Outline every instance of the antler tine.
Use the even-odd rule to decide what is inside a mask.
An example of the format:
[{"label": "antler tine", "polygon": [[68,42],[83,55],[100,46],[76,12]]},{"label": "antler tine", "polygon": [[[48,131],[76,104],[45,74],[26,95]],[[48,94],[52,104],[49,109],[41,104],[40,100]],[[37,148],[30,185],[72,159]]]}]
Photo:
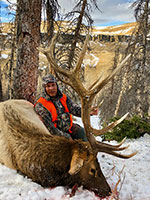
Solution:
[{"label": "antler tine", "polygon": [[[56,76],[59,80],[68,85],[72,87],[73,89],[73,86],[69,80],[66,80],[61,77],[57,72],[58,71],[54,70]],[[75,91],[75,88],[74,89]]]},{"label": "antler tine", "polygon": [[92,93],[96,94],[99,93],[100,90],[113,78],[116,74],[124,65],[131,56],[131,54],[129,54],[129,55],[125,57],[116,69],[112,72],[110,72],[110,74],[105,78],[97,85],[92,89]]},{"label": "antler tine", "polygon": [[[49,63],[50,63],[54,70],[56,75],[58,78],[60,80],[66,84],[71,86],[75,91],[76,89],[70,80],[71,77],[74,77],[74,71],[72,70],[69,71],[61,68],[58,66],[55,60],[53,52],[54,51],[55,41],[57,37],[57,33],[52,39],[51,43],[49,48],[45,49],[41,48],[39,49],[46,57]],[[58,75],[60,74],[68,78],[68,80],[66,80],[60,77],[62,76]]]},{"label": "antler tine", "polygon": [[119,124],[128,116],[129,112],[127,113],[122,117],[120,119],[116,121],[111,123],[111,124],[104,128],[100,130],[94,129],[91,125],[90,128],[91,132],[95,135],[97,136],[102,135],[107,132],[111,129],[113,128]]},{"label": "antler tine", "polygon": [[115,147],[119,147],[126,141],[126,137],[117,145],[115,145]]},{"label": "antler tine", "polygon": [[111,145],[106,143],[98,142],[97,143],[98,147],[97,147],[99,152],[103,152],[102,151],[104,152],[105,149],[112,151],[121,151],[126,149],[131,145],[129,145],[122,147],[121,147],[117,145]]},{"label": "antler tine", "polygon": [[76,68],[74,69],[75,73],[79,73],[79,71],[81,67],[81,65],[83,61],[83,59],[85,55],[87,49],[87,45],[89,40],[89,37],[91,36],[87,35],[85,41],[81,52],[80,55],[79,59],[76,65]]},{"label": "antler tine", "polygon": [[128,155],[121,154],[114,151],[122,151],[128,148],[130,145],[124,146],[125,147],[120,147],[125,141],[126,138],[125,138],[117,145],[111,145],[109,144],[96,141],[95,147],[96,149],[97,154],[99,152],[103,152],[117,157],[126,159],[131,157],[137,154],[139,152],[137,151],[136,151]]},{"label": "antler tine", "polygon": [[125,142],[126,138],[125,138],[117,145],[112,145],[104,143],[97,141],[96,140],[93,135],[91,135],[90,142],[91,145],[95,154],[98,154],[99,152],[103,152],[114,156],[117,157],[125,159],[131,158],[132,157],[138,153],[138,151],[136,151],[132,153],[127,155],[115,152],[118,151],[122,151],[128,148],[130,145],[125,146],[123,147],[119,147]]},{"label": "antler tine", "polygon": [[112,152],[106,151],[100,151],[111,155],[112,155],[116,157],[123,158],[124,159],[128,159],[132,157],[138,153],[138,151],[136,151],[132,153],[127,155],[118,153],[113,151]]},{"label": "antler tine", "polygon": [[58,66],[54,58],[53,52],[55,44],[55,39],[56,41],[57,33],[56,36],[53,37],[49,48],[45,49],[41,48],[38,49],[47,57],[48,62],[52,65],[53,69],[63,75],[69,78],[71,76],[72,72],[61,68]]},{"label": "antler tine", "polygon": [[102,77],[102,75],[88,88],[90,90],[99,82]]}]

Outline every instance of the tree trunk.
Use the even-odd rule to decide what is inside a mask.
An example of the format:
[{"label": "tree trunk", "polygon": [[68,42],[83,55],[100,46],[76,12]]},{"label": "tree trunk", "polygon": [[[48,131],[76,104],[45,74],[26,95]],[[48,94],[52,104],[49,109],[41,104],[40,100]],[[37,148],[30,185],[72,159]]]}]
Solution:
[{"label": "tree trunk", "polygon": [[78,39],[79,34],[81,27],[84,14],[86,6],[87,6],[87,0],[83,0],[83,3],[81,9],[80,14],[78,18],[78,20],[76,28],[75,33],[71,47],[71,49],[69,55],[68,65],[70,68],[71,70],[72,66],[72,61],[74,57],[75,50]]},{"label": "tree trunk", "polygon": [[1,66],[0,69],[0,103],[3,99],[2,88],[2,79],[1,70]]},{"label": "tree trunk", "polygon": [[34,101],[35,96],[36,92],[38,75],[39,57],[39,52],[38,48],[40,44],[40,34],[41,12],[41,8],[42,0],[19,0],[17,1],[18,5],[18,10],[17,37],[17,58],[16,69],[14,70],[13,81],[13,98],[20,99],[25,99],[33,103]]},{"label": "tree trunk", "polygon": [[16,43],[17,27],[17,19],[18,13],[17,15],[18,10],[17,9],[16,14],[15,21],[13,26],[11,30],[12,35],[11,42],[11,50],[9,62],[9,66],[8,79],[8,99],[12,99],[13,90],[12,83],[13,70],[15,65],[16,49]]},{"label": "tree trunk", "polygon": [[123,78],[122,79],[122,83],[120,93],[118,97],[118,98],[115,110],[114,115],[115,116],[119,115],[118,114],[119,108],[121,104],[121,101],[122,97],[126,90],[127,78],[129,72],[129,68],[127,68],[125,73],[124,74]]},{"label": "tree trunk", "polygon": [[48,42],[48,47],[50,45],[52,37],[53,37],[54,31],[54,18],[52,6],[50,4],[48,0],[46,5],[47,20],[47,28]]}]

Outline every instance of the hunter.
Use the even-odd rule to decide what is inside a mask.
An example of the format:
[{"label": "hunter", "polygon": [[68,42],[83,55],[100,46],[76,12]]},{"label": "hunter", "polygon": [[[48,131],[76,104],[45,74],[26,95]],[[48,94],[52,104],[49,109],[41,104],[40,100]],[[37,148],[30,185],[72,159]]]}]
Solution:
[{"label": "hunter", "polygon": [[[44,76],[42,80],[43,92],[39,99],[38,99],[34,105],[34,108],[36,112],[40,117],[43,122],[51,134],[61,136],[63,136],[69,139],[80,139],[84,141],[88,141],[87,140],[85,133],[84,128],[79,125],[74,123],[72,117],[72,115],[79,117],[81,117],[81,107],[73,102],[70,97],[60,91],[60,90],[55,77],[51,74],[47,74],[49,75]],[[97,107],[93,107],[90,114],[93,115],[97,115],[98,113],[98,109]]]}]

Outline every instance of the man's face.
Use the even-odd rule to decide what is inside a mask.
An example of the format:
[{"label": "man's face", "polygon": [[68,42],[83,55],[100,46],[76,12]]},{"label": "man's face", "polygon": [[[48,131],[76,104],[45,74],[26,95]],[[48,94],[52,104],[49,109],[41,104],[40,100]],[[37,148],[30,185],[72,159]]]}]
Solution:
[{"label": "man's face", "polygon": [[46,88],[45,88],[48,95],[52,97],[55,97],[57,94],[57,84],[56,83],[52,83],[50,82],[46,84]]}]

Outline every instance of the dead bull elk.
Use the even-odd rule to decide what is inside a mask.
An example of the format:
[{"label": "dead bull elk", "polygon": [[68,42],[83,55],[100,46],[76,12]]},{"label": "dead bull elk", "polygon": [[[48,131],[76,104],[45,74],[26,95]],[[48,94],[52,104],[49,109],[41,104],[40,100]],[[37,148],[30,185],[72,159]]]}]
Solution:
[{"label": "dead bull elk", "polygon": [[[123,142],[115,146],[99,142],[95,138],[92,133],[99,135],[103,134],[107,131],[115,126],[123,120],[127,116],[125,115],[119,120],[100,130],[93,129],[90,124],[90,109],[94,97],[115,74],[117,70],[108,76],[99,83],[94,85],[87,91],[79,80],[79,70],[85,53],[87,40],[86,41],[82,52],[76,67],[73,71],[65,71],[58,67],[52,53],[55,39],[54,38],[50,48],[51,50],[49,54],[48,50],[44,52],[55,71],[62,74],[69,79],[64,81],[74,88],[81,98],[82,108],[82,118],[89,142],[83,142],[79,140],[71,141],[63,137],[60,137],[50,134],[34,111],[32,104],[24,100],[10,100],[0,103],[0,162],[8,167],[18,170],[36,182],[45,187],[56,186],[69,186],[71,187],[76,184],[81,185],[88,189],[93,191],[101,196],[106,196],[110,194],[111,190],[100,168],[100,165],[97,160],[97,152],[103,152],[122,158],[129,158],[135,155],[137,153],[135,152],[129,155],[123,155],[115,151],[121,151],[129,147],[121,147]],[[120,68],[126,60],[124,60],[119,67]]]}]

